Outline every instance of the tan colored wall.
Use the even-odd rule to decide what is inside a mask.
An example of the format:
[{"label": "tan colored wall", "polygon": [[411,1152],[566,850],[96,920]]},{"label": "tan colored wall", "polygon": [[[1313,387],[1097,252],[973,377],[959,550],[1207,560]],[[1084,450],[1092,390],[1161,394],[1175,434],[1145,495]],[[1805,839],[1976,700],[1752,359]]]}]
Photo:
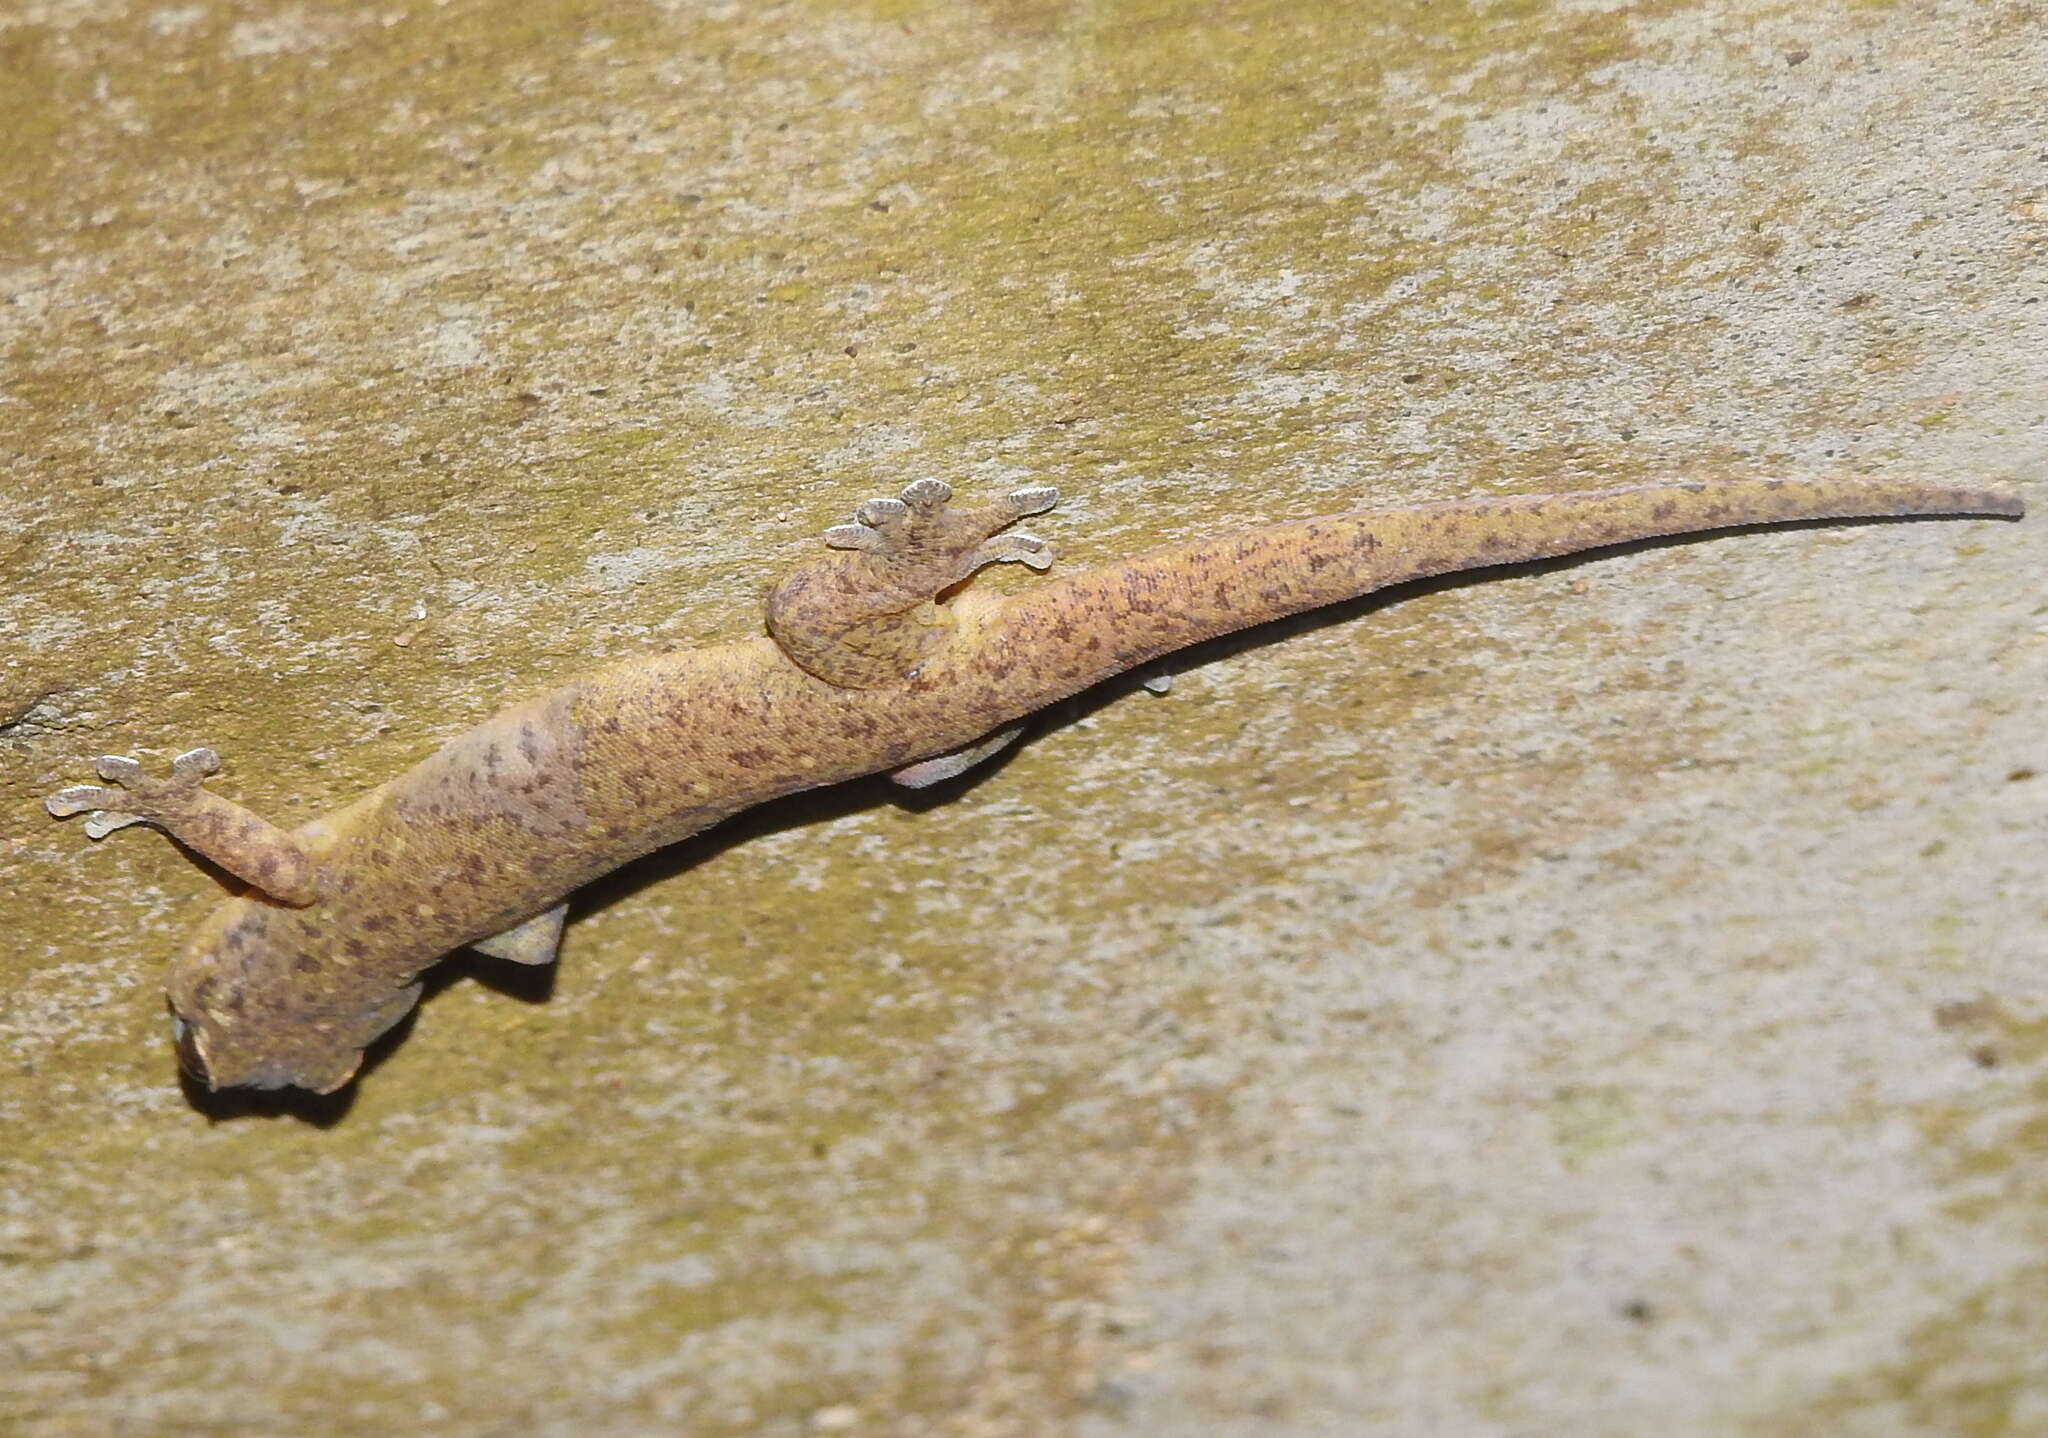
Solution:
[{"label": "tan colored wall", "polygon": [[183,4],[37,0],[0,11],[0,1347],[0,1429],[29,1438],[139,1432],[343,1434],[1994,1434],[2040,1430],[2047,1291],[2048,853],[2048,517],[1732,537],[1452,587],[1206,655],[1166,696],[1079,707],[951,803],[903,808],[869,785],[784,804],[626,873],[580,903],[546,1001],[458,979],[358,1089],[331,1106],[193,1105],[172,1076],[159,973],[214,882],[141,831],[92,846],[36,806],[91,753],[214,744],[226,791],[289,823],[346,799],[498,706],[604,658],[755,632],[759,593],[858,498],[931,473],[966,488],[1051,480],[1070,498],[1037,527],[1078,563],[1225,526],[1358,503],[1835,468],[2019,482],[2040,505],[2048,472],[2048,32],[2038,5],[1241,4]]}]

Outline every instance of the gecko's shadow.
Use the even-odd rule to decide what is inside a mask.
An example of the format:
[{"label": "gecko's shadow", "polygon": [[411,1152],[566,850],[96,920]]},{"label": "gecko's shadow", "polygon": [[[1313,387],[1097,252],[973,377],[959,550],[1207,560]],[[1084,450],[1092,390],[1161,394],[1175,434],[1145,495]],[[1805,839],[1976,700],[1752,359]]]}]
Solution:
[{"label": "gecko's shadow", "polygon": [[[570,902],[570,920],[613,906],[648,886],[685,872],[743,842],[890,804],[919,813],[943,804],[1004,769],[1021,746],[1013,746],[957,777],[923,790],[906,790],[879,775],[792,795],[756,806],[711,829],[635,861],[583,888]],[[1462,571],[1416,580],[1190,646],[1168,656],[1171,672],[1184,673],[1301,634],[1354,622],[1411,599],[1510,577],[1550,574],[1625,555],[1672,548],[1741,535],[1984,518],[1984,515],[1882,517],[1750,525],[1647,539],[1552,558]],[[293,1117],[323,1129],[341,1122],[353,1105],[357,1081],[325,1097],[291,1089],[211,1091],[181,1075],[188,1102],[212,1121],[247,1117]],[[556,965],[520,966],[463,949],[437,965],[425,975],[422,1004],[467,978],[527,1003],[545,1003],[552,994]],[[1118,676],[1044,710],[1032,719],[1026,742],[1037,742],[1142,689],[1143,671]],[[369,1048],[357,1080],[373,1071],[411,1033],[417,1009]]]}]

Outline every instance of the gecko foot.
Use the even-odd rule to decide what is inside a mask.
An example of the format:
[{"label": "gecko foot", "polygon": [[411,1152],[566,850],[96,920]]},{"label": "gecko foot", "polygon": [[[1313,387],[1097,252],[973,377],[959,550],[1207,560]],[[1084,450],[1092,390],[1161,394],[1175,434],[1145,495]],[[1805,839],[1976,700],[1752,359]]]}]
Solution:
[{"label": "gecko foot", "polygon": [[1043,571],[1051,562],[1050,548],[1042,539],[1021,533],[997,537],[997,532],[1022,517],[1047,511],[1057,503],[1058,491],[1048,485],[1018,489],[987,505],[971,509],[952,508],[953,490],[941,480],[923,479],[908,485],[897,498],[867,499],[855,509],[854,522],[826,529],[823,538],[828,547],[867,555],[899,585],[913,586],[928,598],[991,562],[1015,561]]},{"label": "gecko foot", "polygon": [[211,748],[195,748],[174,757],[167,777],[152,777],[134,757],[103,755],[94,761],[95,772],[106,784],[70,786],[46,796],[44,807],[55,818],[88,813],[85,831],[95,841],[120,828],[137,823],[151,824],[279,901],[297,906],[311,903],[316,895],[313,863],[298,841],[247,809],[205,789],[203,780],[220,769],[219,756]]},{"label": "gecko foot", "polygon": [[1044,540],[1026,533],[998,533],[1019,519],[1052,508],[1059,496],[1052,486],[1026,486],[981,506],[954,507],[952,487],[934,478],[912,482],[897,497],[868,499],[856,508],[852,522],[827,529],[822,538],[832,553],[799,568],[770,596],[767,614],[770,631],[789,658],[813,675],[846,688],[879,688],[911,678],[946,640],[951,621],[936,599],[989,563],[1014,562],[1041,571],[1051,566],[1052,552]]},{"label": "gecko foot", "polygon": [[194,748],[173,758],[168,779],[151,778],[136,759],[115,755],[102,755],[93,762],[98,777],[117,787],[72,786],[54,792],[45,799],[45,808],[52,816],[62,818],[85,812],[90,814],[84,827],[88,837],[97,840],[122,827],[139,822],[163,824],[187,808],[191,794],[220,767],[218,754],[210,748]]}]

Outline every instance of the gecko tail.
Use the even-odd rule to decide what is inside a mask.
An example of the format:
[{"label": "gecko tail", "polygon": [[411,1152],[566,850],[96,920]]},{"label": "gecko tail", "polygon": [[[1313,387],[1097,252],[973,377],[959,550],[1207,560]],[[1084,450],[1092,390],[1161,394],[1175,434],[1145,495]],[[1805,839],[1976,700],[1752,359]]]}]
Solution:
[{"label": "gecko tail", "polygon": [[1001,626],[1007,652],[1054,664],[1071,663],[1088,684],[1203,640],[1424,577],[1543,559],[1663,537],[1737,527],[1846,519],[1954,515],[2021,517],[2022,498],[2008,490],[1899,481],[1820,479],[1679,483],[1438,503],[1336,514],[1258,528],[1151,552],[1102,569],[1070,575],[1004,600],[988,618]]}]

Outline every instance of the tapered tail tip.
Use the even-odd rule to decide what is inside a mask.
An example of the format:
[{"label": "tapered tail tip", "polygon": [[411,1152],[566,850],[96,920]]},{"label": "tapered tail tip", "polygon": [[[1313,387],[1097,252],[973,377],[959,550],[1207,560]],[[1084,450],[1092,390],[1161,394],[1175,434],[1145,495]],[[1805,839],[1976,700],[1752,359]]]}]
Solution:
[{"label": "tapered tail tip", "polygon": [[2025,501],[2017,491],[2004,488],[1970,488],[1954,492],[1956,513],[1991,515],[2015,518],[2023,517],[2026,511]]},{"label": "tapered tail tip", "polygon": [[1900,508],[1899,514],[1944,514],[1972,516],[2024,517],[2026,504],[2018,491],[2006,487],[1927,484],[1907,484],[1899,495],[1911,508]]}]

